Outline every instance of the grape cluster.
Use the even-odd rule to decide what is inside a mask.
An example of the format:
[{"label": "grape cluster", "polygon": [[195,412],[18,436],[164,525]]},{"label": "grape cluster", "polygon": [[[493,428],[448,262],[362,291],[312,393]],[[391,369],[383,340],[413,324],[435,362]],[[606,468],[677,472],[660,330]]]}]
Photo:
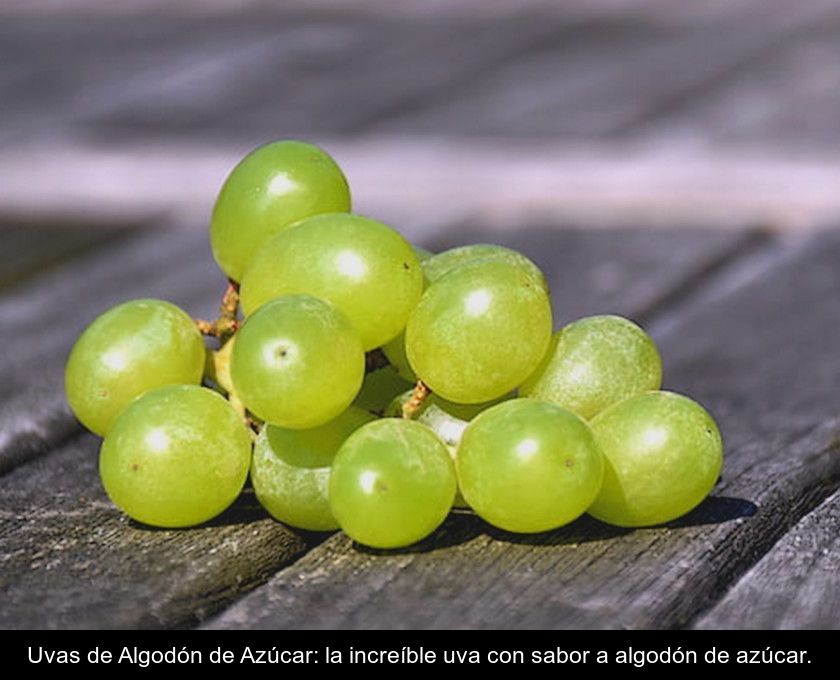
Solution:
[{"label": "grape cluster", "polygon": [[197,321],[169,302],[152,299],[132,300],[106,311],[85,330],[71,351],[66,370],[66,393],[72,410],[86,427],[103,437],[99,468],[104,489],[115,504],[136,521],[160,527],[185,527],[208,521],[226,509],[240,495],[249,475],[257,498],[273,517],[292,526],[315,531],[342,529],[357,542],[382,549],[409,545],[433,533],[454,506],[468,507],[493,526],[517,533],[556,529],[587,512],[600,520],[623,527],[655,525],[675,519],[699,504],[714,486],[722,465],[722,441],[714,421],[699,404],[683,396],[661,390],[662,364],[654,342],[637,324],[617,316],[593,316],[570,323],[554,333],[548,286],[539,268],[524,255],[497,245],[471,245],[433,254],[411,245],[395,229],[352,212],[347,180],[334,160],[318,147],[293,140],[266,144],[244,158],[226,180],[214,207],[210,235],[214,257],[230,281],[216,321]]}]

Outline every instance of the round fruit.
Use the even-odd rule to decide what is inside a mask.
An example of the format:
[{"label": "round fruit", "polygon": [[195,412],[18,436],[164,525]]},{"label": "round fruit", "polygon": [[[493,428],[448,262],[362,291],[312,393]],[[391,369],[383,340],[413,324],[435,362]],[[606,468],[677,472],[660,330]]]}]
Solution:
[{"label": "round fruit", "polygon": [[603,487],[588,512],[599,520],[622,527],[635,527],[659,524],[678,518],[698,505],[709,493],[715,484],[722,466],[722,440],[714,420],[699,404],[684,396],[668,392],[652,392],[627,399],[598,414],[591,424],[594,435],[605,456],[606,466]]},{"label": "round fruit", "polygon": [[554,335],[549,349],[538,368],[520,388],[521,395],[550,401],[574,412],[585,419],[590,419],[607,407],[631,396],[660,388],[662,379],[662,363],[656,345],[647,333],[633,322],[619,316],[604,315],[584,318],[569,324]]},{"label": "round fruit", "polygon": [[211,390],[192,385],[179,385],[159,388],[146,393],[131,404],[115,421],[102,445],[99,466],[102,482],[109,497],[118,507],[135,520],[158,527],[187,527],[208,521],[226,509],[238,496],[247,477],[251,453],[250,435],[241,419],[225,399]]},{"label": "round fruit", "polygon": [[237,334],[231,361],[231,375],[237,395],[249,410],[262,420],[283,427],[294,429],[312,428],[327,422],[346,410],[358,393],[364,376],[365,358],[359,336],[346,317],[327,302],[307,295],[292,295],[278,298],[264,305],[249,317]]},{"label": "round fruit", "polygon": [[551,309],[547,293],[521,268],[501,260],[488,259],[470,263],[444,276],[429,287],[409,319],[405,343],[408,360],[415,374],[444,399],[461,403],[480,403],[500,397],[518,386],[536,369],[546,350],[551,336]]},{"label": "round fruit", "polygon": [[153,299],[142,299],[123,303],[107,311],[91,323],[74,344],[66,366],[65,381],[66,395],[71,408],[83,425],[97,434],[105,435],[116,417],[133,399],[151,389],[169,384],[198,384],[201,380],[205,362],[205,348],[203,340],[192,319],[182,310],[169,302]]},{"label": "round fruit", "polygon": [[272,299],[287,294],[304,293],[326,300],[347,316],[360,334],[365,350],[378,347],[397,336],[405,327],[409,314],[419,300],[423,286],[422,271],[414,249],[398,232],[379,222],[357,215],[344,213],[321,215],[305,220],[275,237],[261,249],[247,269],[241,286],[241,302],[246,315],[253,313],[259,306]]},{"label": "round fruit", "polygon": [[604,471],[603,458],[587,424],[577,416],[553,404],[529,399],[515,399],[490,408],[472,421],[463,434],[456,461],[460,489],[469,505],[490,524],[509,531],[526,533],[546,531],[565,525],[584,513],[598,494]]},{"label": "round fruit", "polygon": [[351,206],[349,187],[341,169],[327,153],[312,144],[289,140],[269,143],[251,152],[235,167],[226,180],[219,194],[213,209],[210,232],[210,239],[214,257],[223,271],[234,280],[240,280],[253,255],[272,237],[293,223],[316,214],[349,211]]},{"label": "round fruit", "polygon": [[291,430],[268,425],[263,428],[255,443],[251,471],[251,479],[259,502],[275,519],[298,528],[314,531],[328,531],[340,528],[330,509],[328,489],[331,465],[337,452],[348,436],[362,425],[373,420],[373,416],[358,408],[352,407],[333,420],[319,427],[306,430]]},{"label": "round fruit", "polygon": [[431,430],[417,422],[392,418],[384,418],[363,426],[348,438],[335,458],[330,479],[330,501],[333,514],[344,531],[357,542],[376,548],[395,548],[409,545],[428,536],[443,522],[451,507],[456,493],[456,480],[454,468],[446,447]]}]

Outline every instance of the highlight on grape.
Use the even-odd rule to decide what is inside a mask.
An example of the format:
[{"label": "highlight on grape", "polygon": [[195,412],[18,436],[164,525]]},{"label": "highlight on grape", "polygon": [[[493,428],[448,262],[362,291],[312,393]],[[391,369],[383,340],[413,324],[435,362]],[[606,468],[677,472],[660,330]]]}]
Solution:
[{"label": "highlight on grape", "polygon": [[209,521],[227,509],[241,493],[249,476],[257,499],[275,520],[309,531],[342,530],[360,544],[381,549],[406,547],[433,534],[454,507],[472,511],[491,525],[512,533],[553,531],[585,514],[620,527],[652,526],[672,521],[696,507],[712,490],[722,467],[723,445],[718,427],[704,408],[687,397],[662,390],[662,361],[653,339],[633,321],[614,315],[589,316],[555,328],[547,281],[535,263],[519,252],[493,244],[466,245],[434,254],[406,240],[395,228],[352,211],[349,187],[341,168],[324,150],[302,141],[270,142],[247,155],[229,174],[215,202],[210,227],[211,252],[227,280],[216,320],[194,319],[170,302],[153,299],[129,300],[105,312],[88,326],[69,353],[65,383],[68,403],[82,424],[103,438],[99,462],[101,481],[111,501],[135,521],[157,527],[189,527]]}]

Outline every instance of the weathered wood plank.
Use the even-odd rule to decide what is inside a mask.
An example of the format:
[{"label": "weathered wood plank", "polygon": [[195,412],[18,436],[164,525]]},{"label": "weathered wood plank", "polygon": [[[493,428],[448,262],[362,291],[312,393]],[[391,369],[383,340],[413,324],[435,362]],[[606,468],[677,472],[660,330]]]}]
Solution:
[{"label": "weathered wood plank", "polygon": [[615,530],[585,518],[562,530],[534,536],[517,536],[494,530],[471,517],[454,517],[427,543],[409,550],[382,554],[358,548],[338,534],[209,623],[213,627],[602,627],[662,628],[686,625],[715,599],[792,525],[830,492],[823,482],[840,475],[837,439],[840,428],[840,396],[834,379],[840,369],[840,355],[829,341],[837,332],[840,234],[829,233],[784,258],[782,263],[721,299],[681,310],[660,341],[666,363],[666,386],[695,396],[718,417],[726,444],[725,469],[713,497],[689,516],[666,527],[632,531]]},{"label": "weathered wood plank", "polygon": [[27,220],[19,219],[10,224],[0,220],[0,243],[2,243],[2,269],[0,269],[0,291],[44,270],[55,267],[62,262],[79,256],[83,253],[127,233],[125,229],[102,228],[98,229],[88,225],[22,224]]},{"label": "weathered wood plank", "polygon": [[303,553],[313,538],[298,535],[266,517],[249,493],[236,506],[208,525],[188,530],[154,530],[131,522],[109,503],[100,486],[97,471],[97,438],[82,434],[54,452],[7,475],[0,491],[0,628],[155,628],[194,624],[264,580],[279,567]]},{"label": "weathered wood plank", "polygon": [[762,7],[737,5],[716,8],[706,16],[685,23],[671,22],[666,10],[660,20],[615,14],[594,19],[569,36],[558,32],[553,42],[542,44],[476,79],[439,101],[418,107],[383,122],[382,129],[495,135],[538,136],[566,136],[571,138],[622,137],[688,98],[700,99],[731,74],[772,54],[788,39],[819,28],[834,11],[828,3],[816,2],[792,4],[777,0]]},{"label": "weathered wood plank", "polygon": [[743,629],[840,629],[840,623],[840,505],[840,493],[835,492],[780,539],[762,559],[739,580],[720,602],[699,619],[695,627],[703,629],[738,628]]},{"label": "weathered wood plank", "polygon": [[840,131],[840,73],[825,65],[836,63],[840,57],[840,48],[837,37],[840,32],[840,14],[836,12],[807,34],[778,47],[762,59],[746,68],[731,72],[715,86],[676,102],[669,109],[639,125],[632,133],[634,140],[655,140],[686,145],[699,144],[769,146],[783,144],[789,147],[822,149],[836,152]]}]

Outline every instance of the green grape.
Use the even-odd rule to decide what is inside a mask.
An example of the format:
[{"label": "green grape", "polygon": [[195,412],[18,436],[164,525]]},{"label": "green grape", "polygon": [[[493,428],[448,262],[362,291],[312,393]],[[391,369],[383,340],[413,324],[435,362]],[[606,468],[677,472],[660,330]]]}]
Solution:
[{"label": "green grape", "polygon": [[662,379],[662,365],[659,353],[653,340],[637,324],[618,316],[604,315],[584,318],[569,324],[554,335],[550,346],[538,368],[520,388],[520,394],[553,402],[589,420],[606,407],[636,394],[659,389]]},{"label": "green grape", "polygon": [[191,385],[170,385],[150,391],[133,402],[119,415],[102,444],[99,466],[103,486],[113,503],[136,521],[159,527],[186,527],[208,521],[226,509],[238,496],[247,477],[251,453],[250,435],[242,420],[224,398],[209,389]]},{"label": "green grape", "polygon": [[399,335],[422,292],[423,278],[419,263],[412,247],[400,234],[382,223],[357,215],[341,213],[317,216],[301,222],[272,239],[258,253],[244,275],[241,288],[241,301],[245,314],[249,315],[265,302],[285,294],[306,293],[326,300],[346,315],[360,333],[365,351],[378,347]]},{"label": "green grape", "polygon": [[396,337],[382,346],[382,350],[388,360],[393,367],[402,378],[412,383],[417,383],[417,377],[412,369],[407,357],[405,346],[405,332],[403,331]]},{"label": "green grape", "polygon": [[536,369],[546,350],[551,336],[551,309],[547,294],[521,268],[501,260],[479,260],[450,273],[431,285],[410,317],[406,331],[406,351],[412,369],[432,390],[447,400],[462,403],[479,403],[498,398],[514,389]]},{"label": "green grape", "polygon": [[214,257],[221,268],[230,278],[239,281],[252,258],[270,238],[294,223],[316,214],[349,211],[351,206],[350,194],[346,178],[336,163],[326,152],[311,144],[290,140],[269,143],[251,152],[235,167],[226,180],[214,205],[210,231],[210,239]]},{"label": "green grape", "polygon": [[515,399],[490,408],[472,421],[463,434],[456,462],[460,488],[469,505],[490,524],[509,531],[527,533],[546,531],[565,525],[584,513],[598,494],[604,471],[603,457],[587,424],[577,416],[553,404],[532,399]]},{"label": "green grape", "polygon": [[342,446],[334,461],[330,479],[330,501],[333,514],[344,531],[357,542],[376,548],[395,548],[409,545],[431,534],[443,521],[451,508],[456,490],[456,479],[453,465],[445,446],[432,431],[422,424],[409,420],[386,418],[365,425],[352,434]]},{"label": "green grape", "polygon": [[365,368],[365,358],[358,335],[348,320],[328,303],[307,295],[292,295],[275,299],[250,316],[237,334],[231,361],[231,375],[237,395],[251,412],[264,421],[286,428],[301,429],[316,427],[336,417],[350,405],[361,387]]},{"label": "green grape", "polygon": [[358,407],[374,413],[383,413],[397,395],[412,389],[413,385],[402,378],[392,366],[386,366],[366,375],[361,389],[354,401],[354,405]]},{"label": "green grape", "polygon": [[[435,394],[430,394],[414,417],[416,421],[428,426],[441,440],[446,446],[454,462],[463,433],[471,420],[483,411],[504,400],[512,398],[510,394],[494,401],[478,404],[460,404],[447,401]],[[409,390],[396,397],[385,411],[386,416],[401,417],[403,406],[411,397],[413,391]],[[453,507],[464,507],[468,506],[459,489],[453,502]]]},{"label": "green grape", "polygon": [[276,519],[291,526],[313,531],[328,531],[340,528],[331,512],[328,493],[330,470],[334,457],[345,440],[359,427],[375,419],[362,409],[352,407],[322,426],[306,430],[291,430],[268,425],[263,428],[255,443],[251,471],[251,479],[258,501]]},{"label": "green grape", "polygon": [[68,358],[65,375],[65,390],[70,407],[84,426],[101,436],[105,434],[118,414],[136,397],[151,389],[169,384],[199,384],[204,370],[205,348],[203,340],[192,319],[178,307],[162,300],[143,299],[126,302],[108,310],[89,325],[76,342]]},{"label": "green grape", "polygon": [[233,392],[233,384],[230,372],[230,365],[233,346],[234,346],[235,336],[229,339],[222,347],[215,351],[208,351],[208,358],[206,363],[205,374],[222,390],[228,394]]},{"label": "green grape", "polygon": [[623,527],[637,527],[659,524],[678,518],[698,505],[712,490],[720,473],[723,457],[723,447],[720,433],[713,419],[699,404],[684,396],[662,391],[638,395],[614,405],[596,416],[591,424],[594,435],[605,456],[606,466],[603,486],[589,513],[601,521]]},{"label": "green grape", "polygon": [[549,292],[548,286],[542,272],[533,261],[517,251],[496,244],[473,244],[449,249],[422,261],[423,272],[429,282],[434,283],[444,276],[466,265],[476,261],[489,259],[507,262],[519,268],[547,293]]},{"label": "green grape", "polygon": [[423,247],[412,244],[412,247],[419,262],[423,262],[434,256],[434,253]]}]

